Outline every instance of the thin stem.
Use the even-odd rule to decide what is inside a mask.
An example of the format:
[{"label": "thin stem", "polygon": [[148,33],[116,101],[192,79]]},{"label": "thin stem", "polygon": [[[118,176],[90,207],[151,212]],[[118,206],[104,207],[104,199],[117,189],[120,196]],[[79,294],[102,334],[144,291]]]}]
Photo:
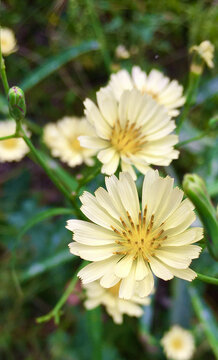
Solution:
[{"label": "thin stem", "polygon": [[0,72],[3,85],[6,96],[7,98],[9,90],[9,86],[6,73],[5,68],[5,63],[2,55],[1,46],[1,26],[0,29]]},{"label": "thin stem", "polygon": [[218,279],[213,277],[204,275],[199,273],[197,273],[197,276],[196,281],[197,279],[210,284],[218,285]]},{"label": "thin stem", "polygon": [[206,131],[202,133],[201,134],[186,140],[178,143],[175,147],[175,148],[179,148],[189,143],[200,140],[201,139],[207,135],[208,133],[208,131]]},{"label": "thin stem", "polygon": [[190,72],[189,82],[188,87],[186,94],[186,101],[184,106],[183,111],[178,121],[178,122],[176,130],[177,135],[179,133],[184,122],[187,117],[189,111],[191,106],[194,102],[195,101],[196,93],[199,81],[200,75],[192,72]]},{"label": "thin stem", "polygon": [[73,205],[78,213],[79,214],[80,214],[80,210],[77,204],[75,199],[70,192],[66,190],[66,189],[59,181],[56,177],[53,172],[47,165],[43,158],[34,146],[30,139],[28,137],[25,133],[23,129],[22,130],[23,134],[22,135],[23,140],[24,140],[34,156],[37,161],[44,170],[49,177],[55,185],[59,190]]},{"label": "thin stem", "polygon": [[63,306],[67,300],[70,295],[73,291],[78,280],[77,274],[79,270],[83,267],[85,262],[83,262],[80,266],[78,270],[74,275],[66,289],[61,297],[55,306],[48,314],[41,317],[39,317],[36,319],[37,323],[47,322],[53,318],[54,318],[55,324],[59,324],[60,318],[60,311]]},{"label": "thin stem", "polygon": [[6,140],[19,137],[18,134],[17,136],[15,132],[13,135],[9,135],[4,137],[0,137],[0,141]]}]

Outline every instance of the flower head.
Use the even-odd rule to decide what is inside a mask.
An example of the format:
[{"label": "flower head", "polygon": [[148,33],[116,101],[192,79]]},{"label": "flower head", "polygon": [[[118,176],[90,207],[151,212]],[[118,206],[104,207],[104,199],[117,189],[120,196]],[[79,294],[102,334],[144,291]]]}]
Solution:
[{"label": "flower head", "polygon": [[201,43],[201,44],[197,46],[198,45],[193,46],[190,48],[190,52],[196,51],[203,60],[204,60],[208,67],[212,68],[213,67],[214,67],[213,59],[214,55],[214,46],[210,41],[206,40],[202,42]]},{"label": "flower head", "polygon": [[178,142],[178,136],[171,134],[175,126],[174,121],[170,119],[164,108],[152,99],[149,95],[141,93],[135,89],[124,91],[117,102],[111,90],[106,88],[100,90],[97,94],[98,108],[92,101],[88,99],[84,103],[86,108],[85,112],[90,123],[95,127],[97,136],[83,136],[79,138],[81,145],[86,147],[95,149],[99,151],[97,157],[103,163],[102,172],[110,175],[115,173],[120,161],[122,170],[130,172],[133,178],[136,178],[132,165],[134,165],[140,172],[145,173],[148,169],[150,164],[159,165],[169,165],[173,159],[178,158],[178,151],[172,147]]},{"label": "flower head", "polygon": [[142,193],[142,203],[140,207],[137,189],[135,183],[129,173],[120,173],[119,179],[114,175],[105,179],[107,191],[102,188],[97,189],[94,196],[85,191],[80,198],[82,203],[81,211],[93,222],[77,220],[69,220],[66,227],[73,232],[74,242],[69,244],[71,253],[79,256],[84,259],[93,262],[81,270],[78,275],[85,284],[99,279],[102,287],[109,288],[120,282],[119,297],[130,300],[133,295],[144,297],[150,294],[154,285],[153,273],[158,277],[164,280],[170,280],[175,276],[190,281],[196,277],[196,273],[188,267],[193,259],[199,257],[200,247],[192,244],[202,238],[202,228],[188,228],[195,219],[192,203],[188,199],[182,200],[184,192],[177,188],[173,188],[173,179],[169,177],[161,178],[157,171],[149,170],[144,178]]},{"label": "flower head", "polygon": [[128,59],[130,57],[130,53],[129,52],[124,45],[120,44],[121,45],[118,45],[115,51],[115,54],[117,58],[124,59]]},{"label": "flower head", "polygon": [[3,55],[9,55],[17,50],[16,44],[16,40],[13,31],[7,28],[1,28],[0,30],[0,34],[1,50]]},{"label": "flower head", "polygon": [[92,157],[95,153],[95,151],[82,147],[79,142],[78,137],[82,135],[93,135],[95,134],[93,129],[90,125],[85,118],[80,119],[75,117],[64,117],[63,119],[59,120],[56,124],[52,123],[47,124],[44,129],[44,142],[51,150],[52,155],[59,158],[70,166],[72,167],[83,164],[83,162],[90,166],[94,165]]},{"label": "flower head", "polygon": [[134,65],[131,76],[126,70],[122,70],[115,74],[112,74],[108,85],[112,90],[117,100],[119,100],[124,90],[130,90],[134,88],[138,89],[141,93],[145,93],[151,95],[156,102],[164,106],[169,115],[174,117],[179,114],[178,108],[184,104],[185,100],[183,96],[183,87],[179,84],[177,80],[172,80],[172,81],[161,72],[155,69],[154,69],[148,74],[141,70],[141,68]]},{"label": "flower head", "polygon": [[194,339],[190,331],[184,329],[177,325],[175,325],[165,334],[161,341],[162,344],[167,358],[177,360],[189,360],[192,358],[195,348]]},{"label": "flower head", "polygon": [[140,317],[143,313],[143,309],[140,305],[150,305],[150,298],[146,297],[142,299],[137,296],[134,296],[129,300],[120,299],[118,295],[119,295],[119,283],[110,288],[104,288],[101,286],[99,281],[94,281],[94,282],[83,285],[86,290],[87,299],[85,302],[85,307],[88,309],[92,309],[101,304],[105,306],[108,313],[113,319],[115,323],[120,324],[123,322],[123,314],[126,314],[130,316]]},{"label": "flower head", "polygon": [[[28,147],[22,138],[10,138],[12,139],[0,140],[0,163],[15,161],[19,161],[28,153],[29,149]],[[15,121],[11,120],[8,120],[4,121],[0,121],[0,137],[2,137],[9,136],[14,134],[16,129],[16,125]]]}]

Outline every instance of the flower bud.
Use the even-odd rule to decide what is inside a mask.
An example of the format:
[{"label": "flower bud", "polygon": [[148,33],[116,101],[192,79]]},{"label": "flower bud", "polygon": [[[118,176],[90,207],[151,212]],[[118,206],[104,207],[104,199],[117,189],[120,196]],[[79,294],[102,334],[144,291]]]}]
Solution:
[{"label": "flower bud", "polygon": [[218,222],[215,209],[212,204],[208,193],[206,187],[204,180],[199,176],[195,174],[186,174],[183,181],[183,187],[184,191],[189,198],[195,206],[201,220],[205,228],[206,241],[208,249],[213,257],[218,260],[218,241],[217,243],[218,235]]},{"label": "flower bud", "polygon": [[8,94],[8,98],[9,112],[11,116],[12,117],[17,121],[18,121],[25,117],[26,113],[26,107],[25,98],[23,90],[16,86],[14,86],[9,90]]}]

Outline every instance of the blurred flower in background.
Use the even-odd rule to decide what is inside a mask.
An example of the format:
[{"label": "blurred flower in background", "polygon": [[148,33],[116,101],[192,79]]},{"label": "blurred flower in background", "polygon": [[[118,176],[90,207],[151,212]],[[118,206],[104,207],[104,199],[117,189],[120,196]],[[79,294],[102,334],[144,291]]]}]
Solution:
[{"label": "blurred flower in background", "polygon": [[214,56],[214,46],[210,41],[206,40],[202,42],[197,46],[198,45],[193,46],[190,48],[190,52],[197,52],[197,53],[205,62],[209,68],[213,68],[214,66],[213,58]]},{"label": "blurred flower in background", "polygon": [[94,130],[84,117],[80,119],[75,117],[65,117],[56,123],[51,123],[47,124],[44,128],[44,133],[43,138],[45,143],[50,149],[53,156],[58,157],[64,162],[68,164],[70,167],[74,167],[83,163],[90,166],[94,164],[92,157],[95,153],[95,150],[82,147],[78,139],[79,136],[84,135],[94,136],[95,134]]},{"label": "blurred flower in background", "polygon": [[141,93],[146,93],[152,96],[153,99],[166,108],[169,115],[174,117],[179,114],[178,108],[182,106],[185,102],[185,98],[183,95],[183,87],[179,84],[177,80],[171,80],[162,73],[155,69],[151,70],[151,71],[148,75],[137,66],[132,67],[132,74],[130,75],[127,70],[121,70],[117,73],[111,75],[109,83],[109,88],[111,88],[117,100],[119,100],[124,90],[130,90],[134,88],[138,89]]},{"label": "blurred flower in background", "polygon": [[[19,138],[9,138],[11,139],[1,140],[0,143],[0,163],[15,161],[20,161],[29,151],[29,149],[23,139]],[[4,137],[9,136],[14,134],[16,129],[16,122],[12,120],[6,120],[4,121],[0,121],[0,137]],[[26,134],[29,135],[29,133]]]},{"label": "blurred flower in background", "polygon": [[196,273],[188,267],[193,259],[198,258],[202,247],[191,245],[202,238],[202,228],[194,228],[188,229],[195,219],[194,207],[188,199],[182,201],[183,193],[179,188],[173,188],[173,179],[169,177],[161,178],[157,171],[151,170],[145,175],[142,192],[142,208],[140,211],[138,192],[135,183],[129,173],[120,173],[119,179],[115,176],[105,179],[107,191],[100,187],[95,192],[95,197],[86,191],[80,198],[82,205],[81,210],[93,223],[77,220],[69,220],[66,227],[74,233],[74,242],[69,244],[70,252],[86,260],[94,262],[81,269],[78,275],[84,284],[100,279],[101,286],[108,288],[120,283],[119,290],[119,298],[130,299],[135,295],[142,298],[149,295],[154,287],[154,279],[153,274],[164,280],[170,280],[175,276],[185,280],[191,281],[196,277]]},{"label": "blurred flower in background", "polygon": [[16,41],[14,34],[12,30],[8,28],[0,28],[0,34],[1,48],[2,54],[6,56],[9,55],[17,50]]},{"label": "blurred flower in background", "polygon": [[108,88],[102,88],[97,94],[98,107],[89,99],[85,99],[85,113],[89,122],[95,127],[97,136],[83,136],[79,138],[81,145],[88,148],[92,148],[98,150],[98,158],[103,164],[101,171],[109,175],[115,173],[121,161],[122,171],[128,171],[135,180],[137,175],[131,165],[134,165],[140,172],[145,174],[148,170],[150,165],[169,165],[173,159],[178,158],[179,152],[172,147],[178,142],[178,136],[171,134],[175,127],[175,123],[167,114],[163,106],[161,106],[147,94],[143,94],[135,89],[124,91],[117,102],[112,91]]},{"label": "blurred flower in background", "polygon": [[115,50],[115,54],[117,58],[124,59],[128,59],[130,57],[130,53],[129,52],[124,45],[121,44],[120,46],[119,44]]},{"label": "blurred flower in background", "polygon": [[161,341],[161,343],[164,349],[164,351],[168,359],[181,360],[189,360],[192,358],[195,348],[194,339],[190,331],[186,330],[181,327],[177,325],[175,325],[165,334]]},{"label": "blurred flower in background", "polygon": [[118,283],[112,287],[108,288],[104,288],[101,286],[99,281],[93,281],[95,282],[83,285],[86,290],[87,299],[85,302],[85,307],[88,309],[92,309],[96,307],[101,304],[105,305],[106,309],[108,313],[113,319],[116,324],[121,324],[123,321],[123,315],[126,314],[130,316],[139,317],[143,315],[143,309],[140,305],[150,305],[150,298],[146,297],[142,299],[138,296],[134,296],[128,300],[120,299],[119,296],[119,283]]}]

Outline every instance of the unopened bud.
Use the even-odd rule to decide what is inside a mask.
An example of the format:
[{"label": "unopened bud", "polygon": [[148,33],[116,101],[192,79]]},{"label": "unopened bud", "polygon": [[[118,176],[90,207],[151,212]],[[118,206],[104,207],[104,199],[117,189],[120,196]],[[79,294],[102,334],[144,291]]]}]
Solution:
[{"label": "unopened bud", "polygon": [[184,178],[183,183],[183,187],[184,191],[194,205],[205,228],[206,241],[208,249],[214,258],[218,260],[218,241],[217,243],[218,235],[218,223],[215,209],[213,206],[208,193],[206,187],[204,180],[199,176],[195,174],[187,174]]},{"label": "unopened bud", "polygon": [[210,129],[213,130],[217,131],[218,129],[218,116],[216,117],[215,117],[209,120],[209,124],[208,124]]},{"label": "unopened bud", "polygon": [[16,86],[14,86],[9,90],[8,94],[8,98],[9,112],[12,118],[13,117],[16,121],[20,120],[25,117],[26,113],[26,107],[25,98],[23,90]]}]

